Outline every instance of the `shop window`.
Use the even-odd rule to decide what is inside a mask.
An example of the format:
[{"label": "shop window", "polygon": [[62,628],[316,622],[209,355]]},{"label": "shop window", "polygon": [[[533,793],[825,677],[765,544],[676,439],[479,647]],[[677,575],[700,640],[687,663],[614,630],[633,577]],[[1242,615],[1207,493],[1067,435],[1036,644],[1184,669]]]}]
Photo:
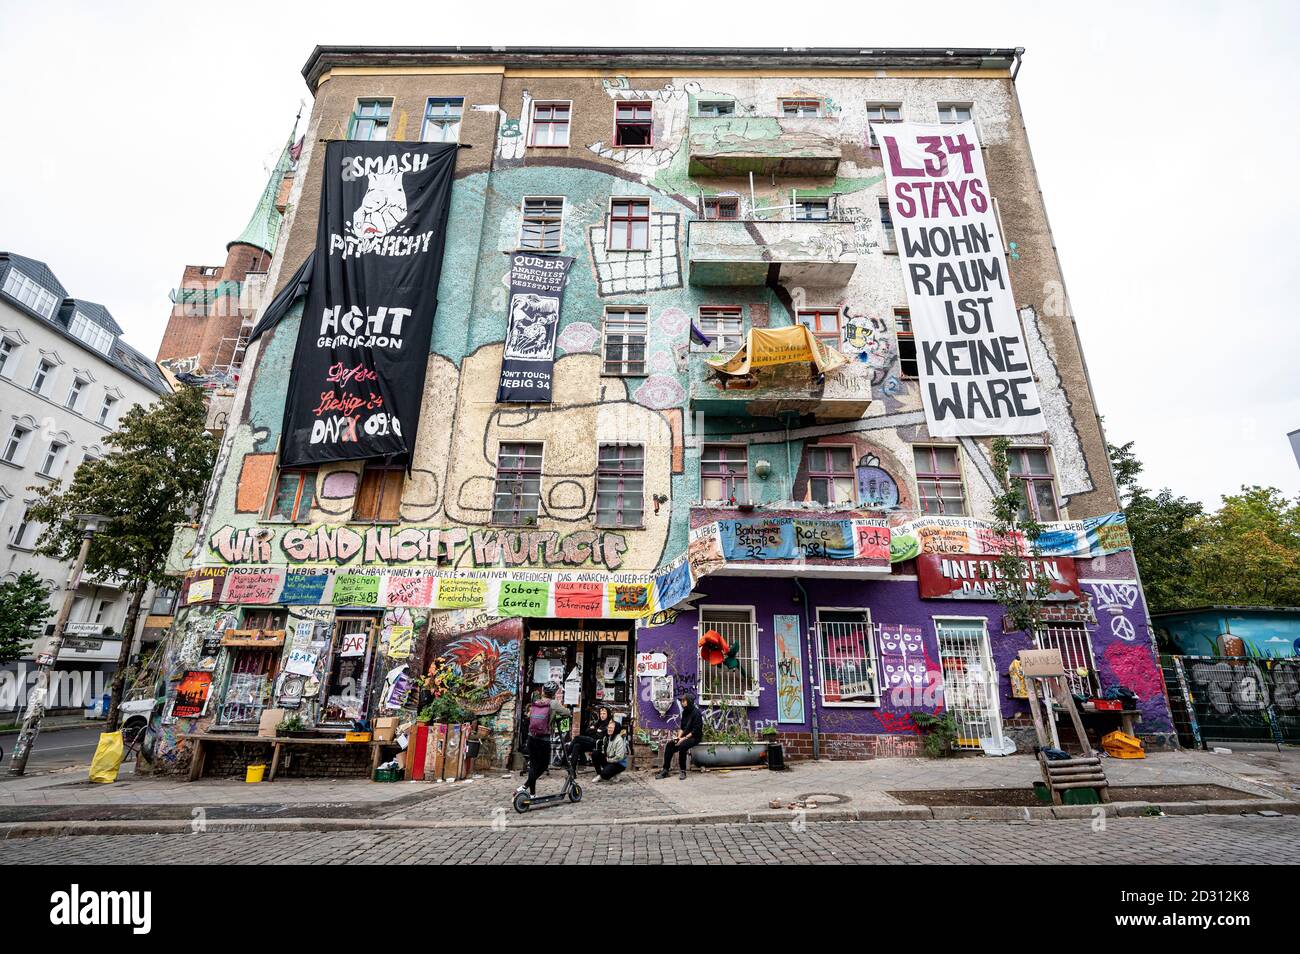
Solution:
[{"label": "shop window", "polygon": [[811,500],[823,504],[835,504],[854,503],[856,499],[856,477],[853,465],[853,448],[845,446],[812,445],[807,448],[805,455],[809,480],[809,495]]},{"label": "shop window", "polygon": [[605,309],[602,326],[603,330],[604,360],[602,371],[603,375],[624,376],[637,376],[646,374],[645,361],[648,331],[646,309],[637,307],[611,306]]},{"label": "shop window", "polygon": [[909,309],[894,309],[894,315],[896,340],[899,360],[899,373],[902,378],[909,379],[916,379],[919,373],[917,349]]},{"label": "shop window", "polygon": [[1067,681],[1073,694],[1089,698],[1096,698],[1100,692],[1090,634],[1083,623],[1061,622],[1052,622],[1044,625],[1034,636],[1038,649],[1056,649],[1060,651]]},{"label": "shop window", "polygon": [[335,624],[334,639],[322,695],[323,701],[319,722],[323,724],[347,724],[365,717],[367,709],[366,700],[369,676],[369,659],[374,637],[374,620],[370,617],[349,617],[338,617]]},{"label": "shop window", "polygon": [[839,309],[816,308],[812,309],[802,309],[797,312],[797,321],[807,327],[819,341],[832,348],[837,347],[840,343],[841,334]]},{"label": "shop window", "polygon": [[735,114],[735,102],[731,100],[698,101],[695,114],[699,117],[711,117],[730,116]]},{"label": "shop window", "polygon": [[353,520],[372,522],[397,522],[400,518],[400,508],[405,468],[401,466],[367,464],[363,470],[353,509]]},{"label": "shop window", "polygon": [[1022,498],[1020,519],[1047,522],[1059,520],[1059,515],[1053,470],[1049,451],[1044,448],[1011,448],[1008,452],[1009,476],[1020,483]]},{"label": "shop window", "polygon": [[728,444],[705,444],[702,449],[700,467],[701,501],[706,502],[732,504],[749,502],[747,473],[747,446]]},{"label": "shop window", "polygon": [[609,251],[649,251],[650,202],[648,199],[615,199],[611,200],[607,246]]},{"label": "shop window", "polygon": [[923,513],[934,515],[959,516],[967,515],[967,510],[960,464],[959,449],[955,446],[916,446],[913,451],[917,481],[919,510]]},{"label": "shop window", "polygon": [[779,105],[783,116],[797,118],[811,118],[820,116],[822,111],[822,100],[814,98],[782,98]]},{"label": "shop window", "polygon": [[830,208],[830,200],[826,198],[807,198],[797,200],[794,204],[794,221],[827,221],[831,219]]},{"label": "shop window", "polygon": [[536,526],[540,506],[540,484],[542,471],[543,447],[542,443],[502,443],[498,452],[492,520],[494,524],[509,526]]},{"label": "shop window", "polygon": [[707,662],[696,652],[699,668],[699,702],[704,705],[730,705],[753,706],[758,704],[759,682],[757,642],[757,632],[753,607],[701,607],[698,628],[700,636],[713,632],[719,635],[729,651],[734,648],[735,667]]},{"label": "shop window", "polygon": [[830,706],[875,705],[880,702],[877,661],[873,627],[868,610],[832,610],[818,608],[817,613],[817,648],[820,661],[823,704]]},{"label": "shop window", "polygon": [[[876,104],[868,104],[866,108],[867,119],[870,124],[898,123],[902,121],[902,113],[901,104],[895,103],[880,103]],[[870,146],[878,149],[879,145],[874,129],[869,126],[869,138]]]},{"label": "shop window", "polygon": [[739,199],[735,196],[716,196],[703,198],[703,217],[707,220],[734,220],[739,218]]},{"label": "shop window", "polygon": [[535,147],[567,147],[569,143],[569,136],[571,113],[571,104],[566,102],[555,103],[537,102],[532,107],[529,145]]},{"label": "shop window", "polygon": [[387,141],[392,107],[392,99],[358,99],[350,122],[349,139],[356,141]]},{"label": "shop window", "polygon": [[278,474],[267,516],[271,519],[299,522],[307,519],[315,498],[318,472],[314,467],[301,469],[281,469]]},{"label": "shop window", "polygon": [[650,101],[624,101],[616,103],[615,145],[621,147],[650,147],[653,143],[653,107]]},{"label": "shop window", "polygon": [[971,103],[939,103],[937,107],[939,120],[942,123],[948,124],[966,122],[971,120],[973,115]]},{"label": "shop window", "polygon": [[597,525],[604,527],[641,527],[643,517],[644,447],[633,444],[601,444],[598,451],[597,486]]},{"label": "shop window", "polygon": [[878,200],[880,219],[880,230],[882,249],[886,254],[897,254],[898,250],[897,239],[889,198],[882,198]]},{"label": "shop window", "polygon": [[699,311],[698,329],[711,340],[710,344],[692,342],[692,350],[727,354],[735,351],[741,347],[744,342],[742,310],[739,306],[700,306]]},{"label": "shop window", "polygon": [[564,197],[524,197],[523,204],[519,248],[544,252],[559,252],[562,248],[562,231],[564,204]]},{"label": "shop window", "polygon": [[423,141],[449,143],[458,141],[463,109],[463,98],[431,98],[427,100],[422,136]]}]

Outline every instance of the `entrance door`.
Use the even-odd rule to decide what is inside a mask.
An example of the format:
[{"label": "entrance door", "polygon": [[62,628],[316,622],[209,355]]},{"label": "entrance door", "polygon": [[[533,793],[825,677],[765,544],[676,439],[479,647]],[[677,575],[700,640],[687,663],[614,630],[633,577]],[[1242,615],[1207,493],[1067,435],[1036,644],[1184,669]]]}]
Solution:
[{"label": "entrance door", "polygon": [[319,720],[320,724],[345,725],[365,717],[369,678],[370,656],[375,634],[375,618],[367,616],[339,616],[336,621],[333,644],[322,697],[324,701]]},{"label": "entrance door", "polygon": [[[525,649],[524,695],[520,709],[526,714],[529,701],[546,681],[556,681],[565,691],[564,704],[575,706],[570,675],[580,674],[575,712],[579,730],[585,732],[594,720],[599,706],[607,706],[629,726],[633,714],[633,636],[631,624],[607,620],[539,620],[529,624]],[[556,738],[557,750],[562,741]]]},{"label": "entrance door", "polygon": [[981,619],[957,618],[941,619],[935,618],[942,672],[945,709],[952,715],[957,724],[958,738],[955,744],[958,748],[979,750],[981,738],[991,738],[1001,743],[1002,729],[997,689],[997,674],[992,663],[985,622]]}]

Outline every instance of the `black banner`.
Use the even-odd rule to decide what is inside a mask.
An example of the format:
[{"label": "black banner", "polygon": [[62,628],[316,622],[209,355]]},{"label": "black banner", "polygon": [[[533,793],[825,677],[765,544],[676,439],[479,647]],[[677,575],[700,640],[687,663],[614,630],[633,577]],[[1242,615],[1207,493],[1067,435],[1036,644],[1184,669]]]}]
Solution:
[{"label": "black banner", "polygon": [[512,259],[506,335],[497,402],[550,402],[555,344],[566,278],[574,259],[570,257],[529,253],[515,253]]},{"label": "black banner", "polygon": [[409,454],[414,449],[438,289],[457,148],[455,144],[334,141],[327,145],[317,243],[290,379],[281,450],[281,463],[288,466]]}]

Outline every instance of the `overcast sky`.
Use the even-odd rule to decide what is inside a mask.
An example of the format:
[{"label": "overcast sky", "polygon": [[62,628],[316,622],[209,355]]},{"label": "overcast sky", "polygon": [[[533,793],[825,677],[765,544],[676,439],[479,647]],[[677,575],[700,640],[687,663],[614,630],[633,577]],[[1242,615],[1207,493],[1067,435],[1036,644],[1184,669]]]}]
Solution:
[{"label": "overcast sky", "polygon": [[1296,67],[1300,5],[1255,3],[1063,4],[971,2],[900,5],[830,2],[716,4],[662,0],[641,4],[575,2],[392,3],[37,3],[0,0],[0,100],[7,112],[0,143],[0,247],[46,260],[74,296],[105,303],[138,349],[153,357],[170,308],[167,295],[186,264],[221,264],[227,243],[243,227],[301,103],[311,104],[299,71],[315,43],[429,45],[1025,46],[1018,86],[1040,177],[1097,396],[1112,443],[1136,440],[1148,482],[1212,504],[1244,483],[1270,484],[1300,494],[1300,473],[1285,436],[1300,425],[1300,252],[1296,236],[1300,215],[1300,87]]}]

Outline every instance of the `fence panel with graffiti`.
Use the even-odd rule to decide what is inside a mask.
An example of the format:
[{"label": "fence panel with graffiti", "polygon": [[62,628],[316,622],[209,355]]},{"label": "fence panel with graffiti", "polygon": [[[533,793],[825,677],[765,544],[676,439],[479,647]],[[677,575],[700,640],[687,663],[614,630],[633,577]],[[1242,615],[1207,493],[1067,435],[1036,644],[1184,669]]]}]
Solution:
[{"label": "fence panel with graffiti", "polygon": [[1180,737],[1185,744],[1207,744],[1217,742],[1300,742],[1300,658],[1256,659],[1241,657],[1203,656],[1162,657],[1162,667],[1172,707]]}]

